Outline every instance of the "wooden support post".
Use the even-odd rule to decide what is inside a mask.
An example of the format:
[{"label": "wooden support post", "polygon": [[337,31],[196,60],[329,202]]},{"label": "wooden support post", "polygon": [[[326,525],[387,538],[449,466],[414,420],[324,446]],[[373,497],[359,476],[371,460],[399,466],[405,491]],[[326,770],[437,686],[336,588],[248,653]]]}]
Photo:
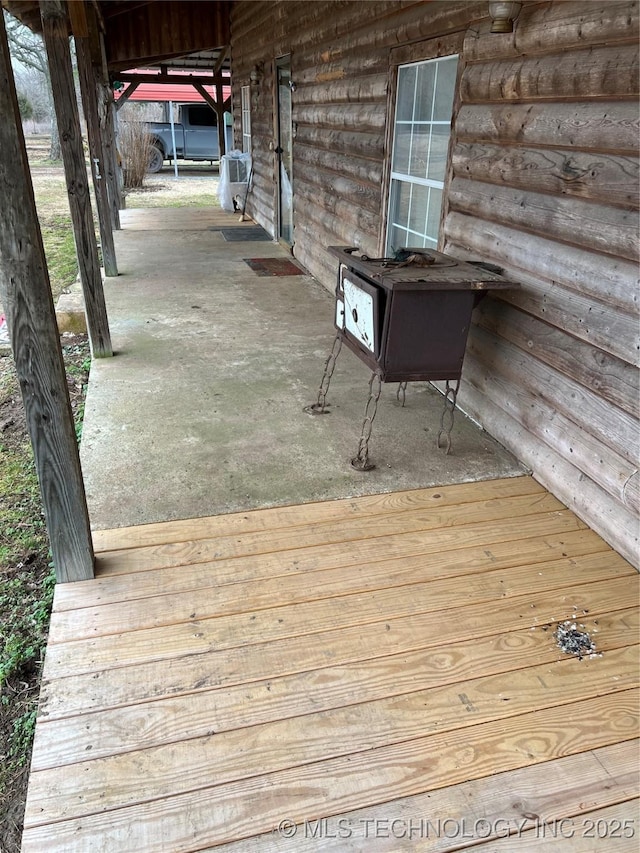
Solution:
[{"label": "wooden support post", "polygon": [[75,40],[78,69],[90,154],[92,175],[101,239],[103,261],[106,276],[118,276],[118,271],[109,205],[108,190],[106,176],[106,159],[104,155],[99,121],[96,82],[87,38],[75,36]]},{"label": "wooden support post", "polygon": [[86,580],[94,576],[94,557],[84,487],[55,313],[31,180],[5,30],[4,19],[0,16],[0,189],[3,210],[0,219],[0,299],[6,312],[17,374],[24,403],[27,425],[33,448],[56,574],[58,581]]},{"label": "wooden support post", "polygon": [[223,92],[222,83],[218,82],[216,85],[216,110],[218,122],[219,155],[221,159],[226,152],[226,139],[223,100]]},{"label": "wooden support post", "polygon": [[[113,229],[121,230],[119,210],[125,207],[123,191],[122,171],[118,154],[116,135],[116,107],[108,73],[104,38],[101,31],[99,38],[100,58],[100,64],[97,69],[99,81],[99,112],[101,133],[105,158],[105,169]],[[101,16],[97,13],[95,4],[92,8],[96,22],[100,24]]]},{"label": "wooden support post", "polygon": [[112,356],[112,351],[101,272],[98,255],[80,125],[74,85],[66,17],[61,0],[41,0],[40,6],[43,28],[43,36],[47,52],[52,86],[54,104],[59,132],[81,281],[84,295],[88,331],[94,358]]}]

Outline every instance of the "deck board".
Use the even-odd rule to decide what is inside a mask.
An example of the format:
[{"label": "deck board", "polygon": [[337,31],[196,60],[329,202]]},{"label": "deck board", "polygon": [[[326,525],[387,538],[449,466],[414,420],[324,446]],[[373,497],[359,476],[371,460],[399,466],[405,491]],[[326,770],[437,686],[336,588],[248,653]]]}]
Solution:
[{"label": "deck board", "polygon": [[[246,851],[395,849],[534,849],[541,840],[531,816],[611,821],[635,819],[638,691],[638,572],[528,477],[504,480],[155,525],[101,534],[98,579],[57,587],[44,675],[25,820],[24,851]],[[490,848],[480,836],[464,842],[446,837],[329,837],[340,819],[382,821],[428,818],[436,807],[442,817],[523,821],[517,841],[495,837]],[[556,622],[576,618],[595,638],[599,655],[584,661],[561,653],[552,637]],[[272,833],[283,818],[299,823],[296,841]],[[564,850],[582,849],[563,837]]]}]

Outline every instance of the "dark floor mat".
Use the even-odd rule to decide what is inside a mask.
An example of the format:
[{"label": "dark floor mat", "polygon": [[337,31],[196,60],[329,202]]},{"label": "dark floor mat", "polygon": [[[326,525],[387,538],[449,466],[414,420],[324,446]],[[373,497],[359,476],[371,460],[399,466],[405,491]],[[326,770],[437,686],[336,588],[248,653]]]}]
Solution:
[{"label": "dark floor mat", "polygon": [[262,276],[285,276],[304,275],[306,273],[290,260],[281,258],[245,258],[244,260],[257,275]]},{"label": "dark floor mat", "polygon": [[261,226],[244,226],[246,227],[228,228],[223,228],[219,229],[224,239],[229,242],[262,241],[273,241],[270,236]]}]

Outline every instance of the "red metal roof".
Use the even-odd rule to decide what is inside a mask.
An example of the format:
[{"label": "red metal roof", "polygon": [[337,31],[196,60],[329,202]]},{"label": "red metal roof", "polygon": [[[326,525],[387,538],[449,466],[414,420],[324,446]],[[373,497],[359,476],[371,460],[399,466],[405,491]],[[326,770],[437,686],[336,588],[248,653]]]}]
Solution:
[{"label": "red metal roof", "polygon": [[[192,85],[176,83],[141,83],[128,100],[137,101],[164,102],[171,101],[178,103],[193,103],[204,102],[204,98],[200,94]],[[197,73],[176,71],[171,73],[171,77],[178,77],[182,74],[188,76],[198,76]],[[222,89],[224,102],[231,94],[231,86],[224,85]],[[215,87],[211,85],[205,85],[204,89],[216,100],[216,94]],[[114,91],[115,100],[118,100],[130,84],[126,83],[124,89]],[[129,71],[128,74],[148,74],[153,72],[141,69],[134,71]]]}]

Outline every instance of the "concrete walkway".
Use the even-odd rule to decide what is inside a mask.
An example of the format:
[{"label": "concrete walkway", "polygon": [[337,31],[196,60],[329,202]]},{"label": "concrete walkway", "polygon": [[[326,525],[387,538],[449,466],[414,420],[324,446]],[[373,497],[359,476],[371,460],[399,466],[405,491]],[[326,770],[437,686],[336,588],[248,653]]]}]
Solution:
[{"label": "concrete walkway", "polygon": [[348,462],[356,451],[368,389],[369,370],[343,347],[328,397],[333,413],[322,417],[307,415],[302,407],[314,401],[333,335],[333,296],[310,276],[261,277],[245,263],[244,258],[288,258],[287,253],[275,242],[227,242],[218,228],[246,228],[236,217],[207,207],[124,211],[123,230],[116,235],[120,276],[105,283],[115,357],[92,362],[81,452],[92,526],[98,529],[217,514],[237,510],[519,475],[524,471],[510,454],[458,412],[449,457],[435,447],[443,398],[426,383],[409,384],[405,409],[396,400],[396,385],[384,385],[369,449],[377,468],[367,474],[354,471]]}]

